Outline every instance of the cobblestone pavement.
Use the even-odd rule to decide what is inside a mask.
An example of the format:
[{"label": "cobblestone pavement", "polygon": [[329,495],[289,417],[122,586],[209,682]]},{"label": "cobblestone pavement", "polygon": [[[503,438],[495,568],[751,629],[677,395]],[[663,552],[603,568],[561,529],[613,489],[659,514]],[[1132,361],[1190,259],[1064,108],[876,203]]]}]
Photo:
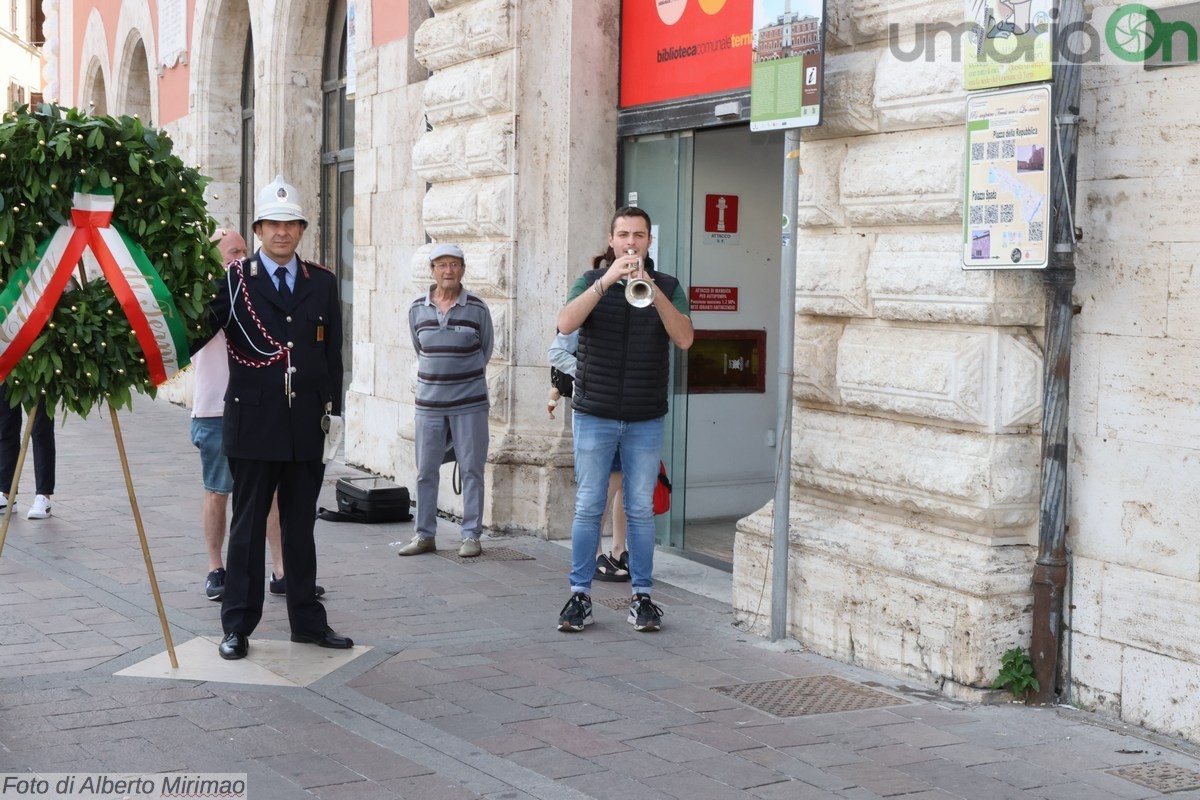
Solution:
[{"label": "cobblestone pavement", "polygon": [[[623,584],[596,584],[595,624],[581,634],[560,634],[554,626],[566,592],[569,552],[559,544],[528,537],[488,537],[483,558],[465,561],[431,555],[396,559],[394,550],[412,536],[412,525],[318,524],[319,567],[332,626],[370,649],[307,685],[270,686],[221,682],[234,662],[211,661],[208,681],[114,676],[165,650],[106,412],[59,426],[59,483],[50,520],[27,521],[25,490],[0,559],[0,772],[246,772],[251,798],[412,798],[416,800],[625,798],[702,800],[901,797],[911,800],[1038,798],[1098,800],[1153,797],[1200,798],[1200,763],[1189,746],[1071,710],[964,704],[892,678],[763,641],[734,628],[728,605],[676,585],[660,585],[654,598],[667,611],[661,633],[638,634],[625,622]],[[199,525],[199,460],[188,439],[187,411],[166,403],[141,399],[119,416],[175,647],[201,636],[219,636],[219,608],[200,591],[207,565]],[[272,597],[250,648],[288,639],[284,602]],[[784,679],[792,693],[748,697],[737,692]],[[296,645],[293,660],[314,662],[330,651]],[[331,469],[322,504],[333,505],[333,480],[351,469]],[[438,539],[452,549],[458,528],[447,523]],[[801,716],[778,716],[753,704],[788,703],[773,711]]]}]

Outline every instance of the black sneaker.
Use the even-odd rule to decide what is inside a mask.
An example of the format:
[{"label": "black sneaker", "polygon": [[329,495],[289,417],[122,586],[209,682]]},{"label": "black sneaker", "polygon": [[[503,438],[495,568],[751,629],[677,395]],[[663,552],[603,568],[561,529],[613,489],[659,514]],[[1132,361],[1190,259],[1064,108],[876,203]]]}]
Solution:
[{"label": "black sneaker", "polygon": [[558,624],[558,630],[566,632],[573,632],[582,631],[585,626],[593,622],[592,609],[592,603],[590,597],[583,593],[574,593],[567,602],[560,613]]},{"label": "black sneaker", "polygon": [[[272,571],[269,587],[270,594],[280,596],[286,595],[286,576],[277,579]],[[324,595],[326,591],[324,587],[320,585],[315,585],[314,590],[315,596],[320,597]]]},{"label": "black sneaker", "polygon": [[646,593],[639,593],[634,596],[630,606],[628,621],[635,626],[635,631],[657,631],[661,629],[661,619],[663,615],[662,609],[651,601],[650,595]]},{"label": "black sneaker", "polygon": [[223,597],[225,586],[226,570],[223,568],[219,568],[212,571],[207,575],[205,583],[205,593],[208,599],[214,601],[220,601]]}]

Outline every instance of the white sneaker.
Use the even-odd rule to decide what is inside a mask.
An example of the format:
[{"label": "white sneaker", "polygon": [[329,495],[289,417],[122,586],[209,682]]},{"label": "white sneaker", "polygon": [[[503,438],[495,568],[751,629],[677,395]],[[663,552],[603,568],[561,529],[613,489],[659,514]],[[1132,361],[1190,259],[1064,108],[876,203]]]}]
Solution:
[{"label": "white sneaker", "polygon": [[[0,511],[3,511],[8,505],[8,499],[6,494],[0,493]],[[13,506],[15,512],[16,507],[15,502]]]},{"label": "white sneaker", "polygon": [[45,519],[51,517],[51,509],[50,500],[46,495],[37,494],[27,514],[27,519]]}]

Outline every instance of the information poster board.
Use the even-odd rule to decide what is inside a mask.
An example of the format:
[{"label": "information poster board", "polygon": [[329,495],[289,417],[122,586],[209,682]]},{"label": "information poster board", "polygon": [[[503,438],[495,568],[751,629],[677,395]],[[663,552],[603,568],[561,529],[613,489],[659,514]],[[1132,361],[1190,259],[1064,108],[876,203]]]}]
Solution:
[{"label": "information poster board", "polygon": [[823,93],[823,56],[824,0],[754,0],[750,119],[752,131],[760,131],[820,125]]},{"label": "information poster board", "polygon": [[970,91],[1052,80],[1053,30],[1051,15],[1054,0],[965,0],[966,34],[964,43],[964,88]]},{"label": "information poster board", "polygon": [[963,264],[966,269],[1038,269],[1048,266],[1051,156],[1051,93],[1048,85],[979,93],[967,99],[967,153]]}]

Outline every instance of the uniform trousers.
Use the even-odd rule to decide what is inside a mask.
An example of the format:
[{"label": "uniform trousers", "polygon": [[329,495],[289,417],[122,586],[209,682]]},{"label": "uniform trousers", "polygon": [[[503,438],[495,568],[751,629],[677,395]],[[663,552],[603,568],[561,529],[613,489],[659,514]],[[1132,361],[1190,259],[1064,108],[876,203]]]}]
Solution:
[{"label": "uniform trousers", "polygon": [[229,463],[233,475],[232,516],[226,559],[226,581],[221,613],[223,632],[251,635],[261,619],[265,592],[265,561],[264,552],[266,521],[275,492],[278,487],[284,568],[287,584],[287,610],[292,633],[311,634],[323,632],[327,625],[326,610],[315,594],[317,566],[314,532],[317,499],[324,478],[325,466],[321,461],[270,461],[230,458]]}]

